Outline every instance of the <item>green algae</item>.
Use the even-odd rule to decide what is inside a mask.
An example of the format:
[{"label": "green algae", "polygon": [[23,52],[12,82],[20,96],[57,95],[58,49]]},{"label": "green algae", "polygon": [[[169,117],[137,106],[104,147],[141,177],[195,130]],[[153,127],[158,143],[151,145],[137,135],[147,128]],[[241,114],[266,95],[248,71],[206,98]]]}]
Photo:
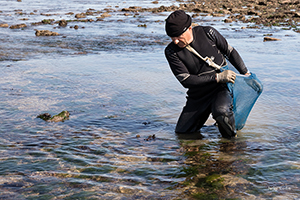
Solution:
[{"label": "green algae", "polygon": [[52,118],[51,115],[48,113],[44,113],[37,116],[37,118],[43,119],[44,121],[51,122],[62,122],[69,119],[69,117],[70,113],[67,111],[63,111],[59,113],[60,114],[54,115]]}]

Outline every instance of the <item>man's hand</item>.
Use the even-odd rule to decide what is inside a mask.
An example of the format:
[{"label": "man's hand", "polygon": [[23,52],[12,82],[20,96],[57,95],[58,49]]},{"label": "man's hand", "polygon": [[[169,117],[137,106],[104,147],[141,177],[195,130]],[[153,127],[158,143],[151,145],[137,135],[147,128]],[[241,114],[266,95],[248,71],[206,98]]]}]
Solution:
[{"label": "man's hand", "polygon": [[216,79],[218,83],[225,83],[229,82],[234,83],[235,81],[236,76],[235,72],[234,72],[230,70],[226,70],[224,71],[216,74]]}]

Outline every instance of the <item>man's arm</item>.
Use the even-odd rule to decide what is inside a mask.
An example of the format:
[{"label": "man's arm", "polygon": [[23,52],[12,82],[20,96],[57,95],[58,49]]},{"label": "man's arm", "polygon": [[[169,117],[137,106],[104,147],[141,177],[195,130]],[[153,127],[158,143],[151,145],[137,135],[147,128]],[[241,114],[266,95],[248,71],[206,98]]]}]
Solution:
[{"label": "man's arm", "polygon": [[204,27],[204,29],[210,39],[215,43],[217,47],[220,51],[235,68],[242,74],[247,74],[248,72],[248,70],[243,61],[241,57],[237,51],[233,47],[229,45],[227,41],[217,30],[212,27],[206,26],[208,27]]}]

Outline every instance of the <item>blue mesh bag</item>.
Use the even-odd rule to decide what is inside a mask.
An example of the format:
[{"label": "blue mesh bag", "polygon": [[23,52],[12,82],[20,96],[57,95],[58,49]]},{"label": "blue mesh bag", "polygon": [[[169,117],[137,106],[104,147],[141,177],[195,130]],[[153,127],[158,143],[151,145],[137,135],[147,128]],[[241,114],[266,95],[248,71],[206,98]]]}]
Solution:
[{"label": "blue mesh bag", "polygon": [[[233,109],[235,118],[235,122],[236,130],[241,130],[245,125],[247,119],[256,101],[262,92],[263,90],[263,85],[254,73],[250,73],[252,74],[249,76],[241,75],[237,74],[236,77],[235,82],[234,84],[230,83],[227,84],[230,91],[232,92],[233,96]],[[228,69],[228,67],[226,66],[222,68],[223,70]]]},{"label": "blue mesh bag", "polygon": [[[236,79],[234,84],[230,83],[227,83],[228,87],[230,91],[233,95],[233,109],[235,118],[235,122],[236,130],[241,130],[245,125],[247,119],[253,106],[263,90],[263,86],[255,74],[251,73],[250,76],[241,75],[237,74]],[[220,69],[222,71],[227,70],[228,66],[221,67],[215,64],[210,58],[206,57],[204,58],[194,49],[191,46],[187,45],[186,48],[197,56],[204,61],[208,63],[208,65],[216,69]]]}]

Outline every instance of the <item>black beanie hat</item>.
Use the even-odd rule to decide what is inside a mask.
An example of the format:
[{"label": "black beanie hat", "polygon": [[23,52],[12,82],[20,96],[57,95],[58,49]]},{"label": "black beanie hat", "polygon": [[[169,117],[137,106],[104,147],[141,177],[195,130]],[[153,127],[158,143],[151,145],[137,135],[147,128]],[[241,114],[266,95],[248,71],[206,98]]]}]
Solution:
[{"label": "black beanie hat", "polygon": [[183,33],[191,26],[191,21],[192,23],[191,17],[182,10],[177,10],[170,14],[166,20],[165,29],[168,36],[173,37],[177,37],[181,35]]}]

